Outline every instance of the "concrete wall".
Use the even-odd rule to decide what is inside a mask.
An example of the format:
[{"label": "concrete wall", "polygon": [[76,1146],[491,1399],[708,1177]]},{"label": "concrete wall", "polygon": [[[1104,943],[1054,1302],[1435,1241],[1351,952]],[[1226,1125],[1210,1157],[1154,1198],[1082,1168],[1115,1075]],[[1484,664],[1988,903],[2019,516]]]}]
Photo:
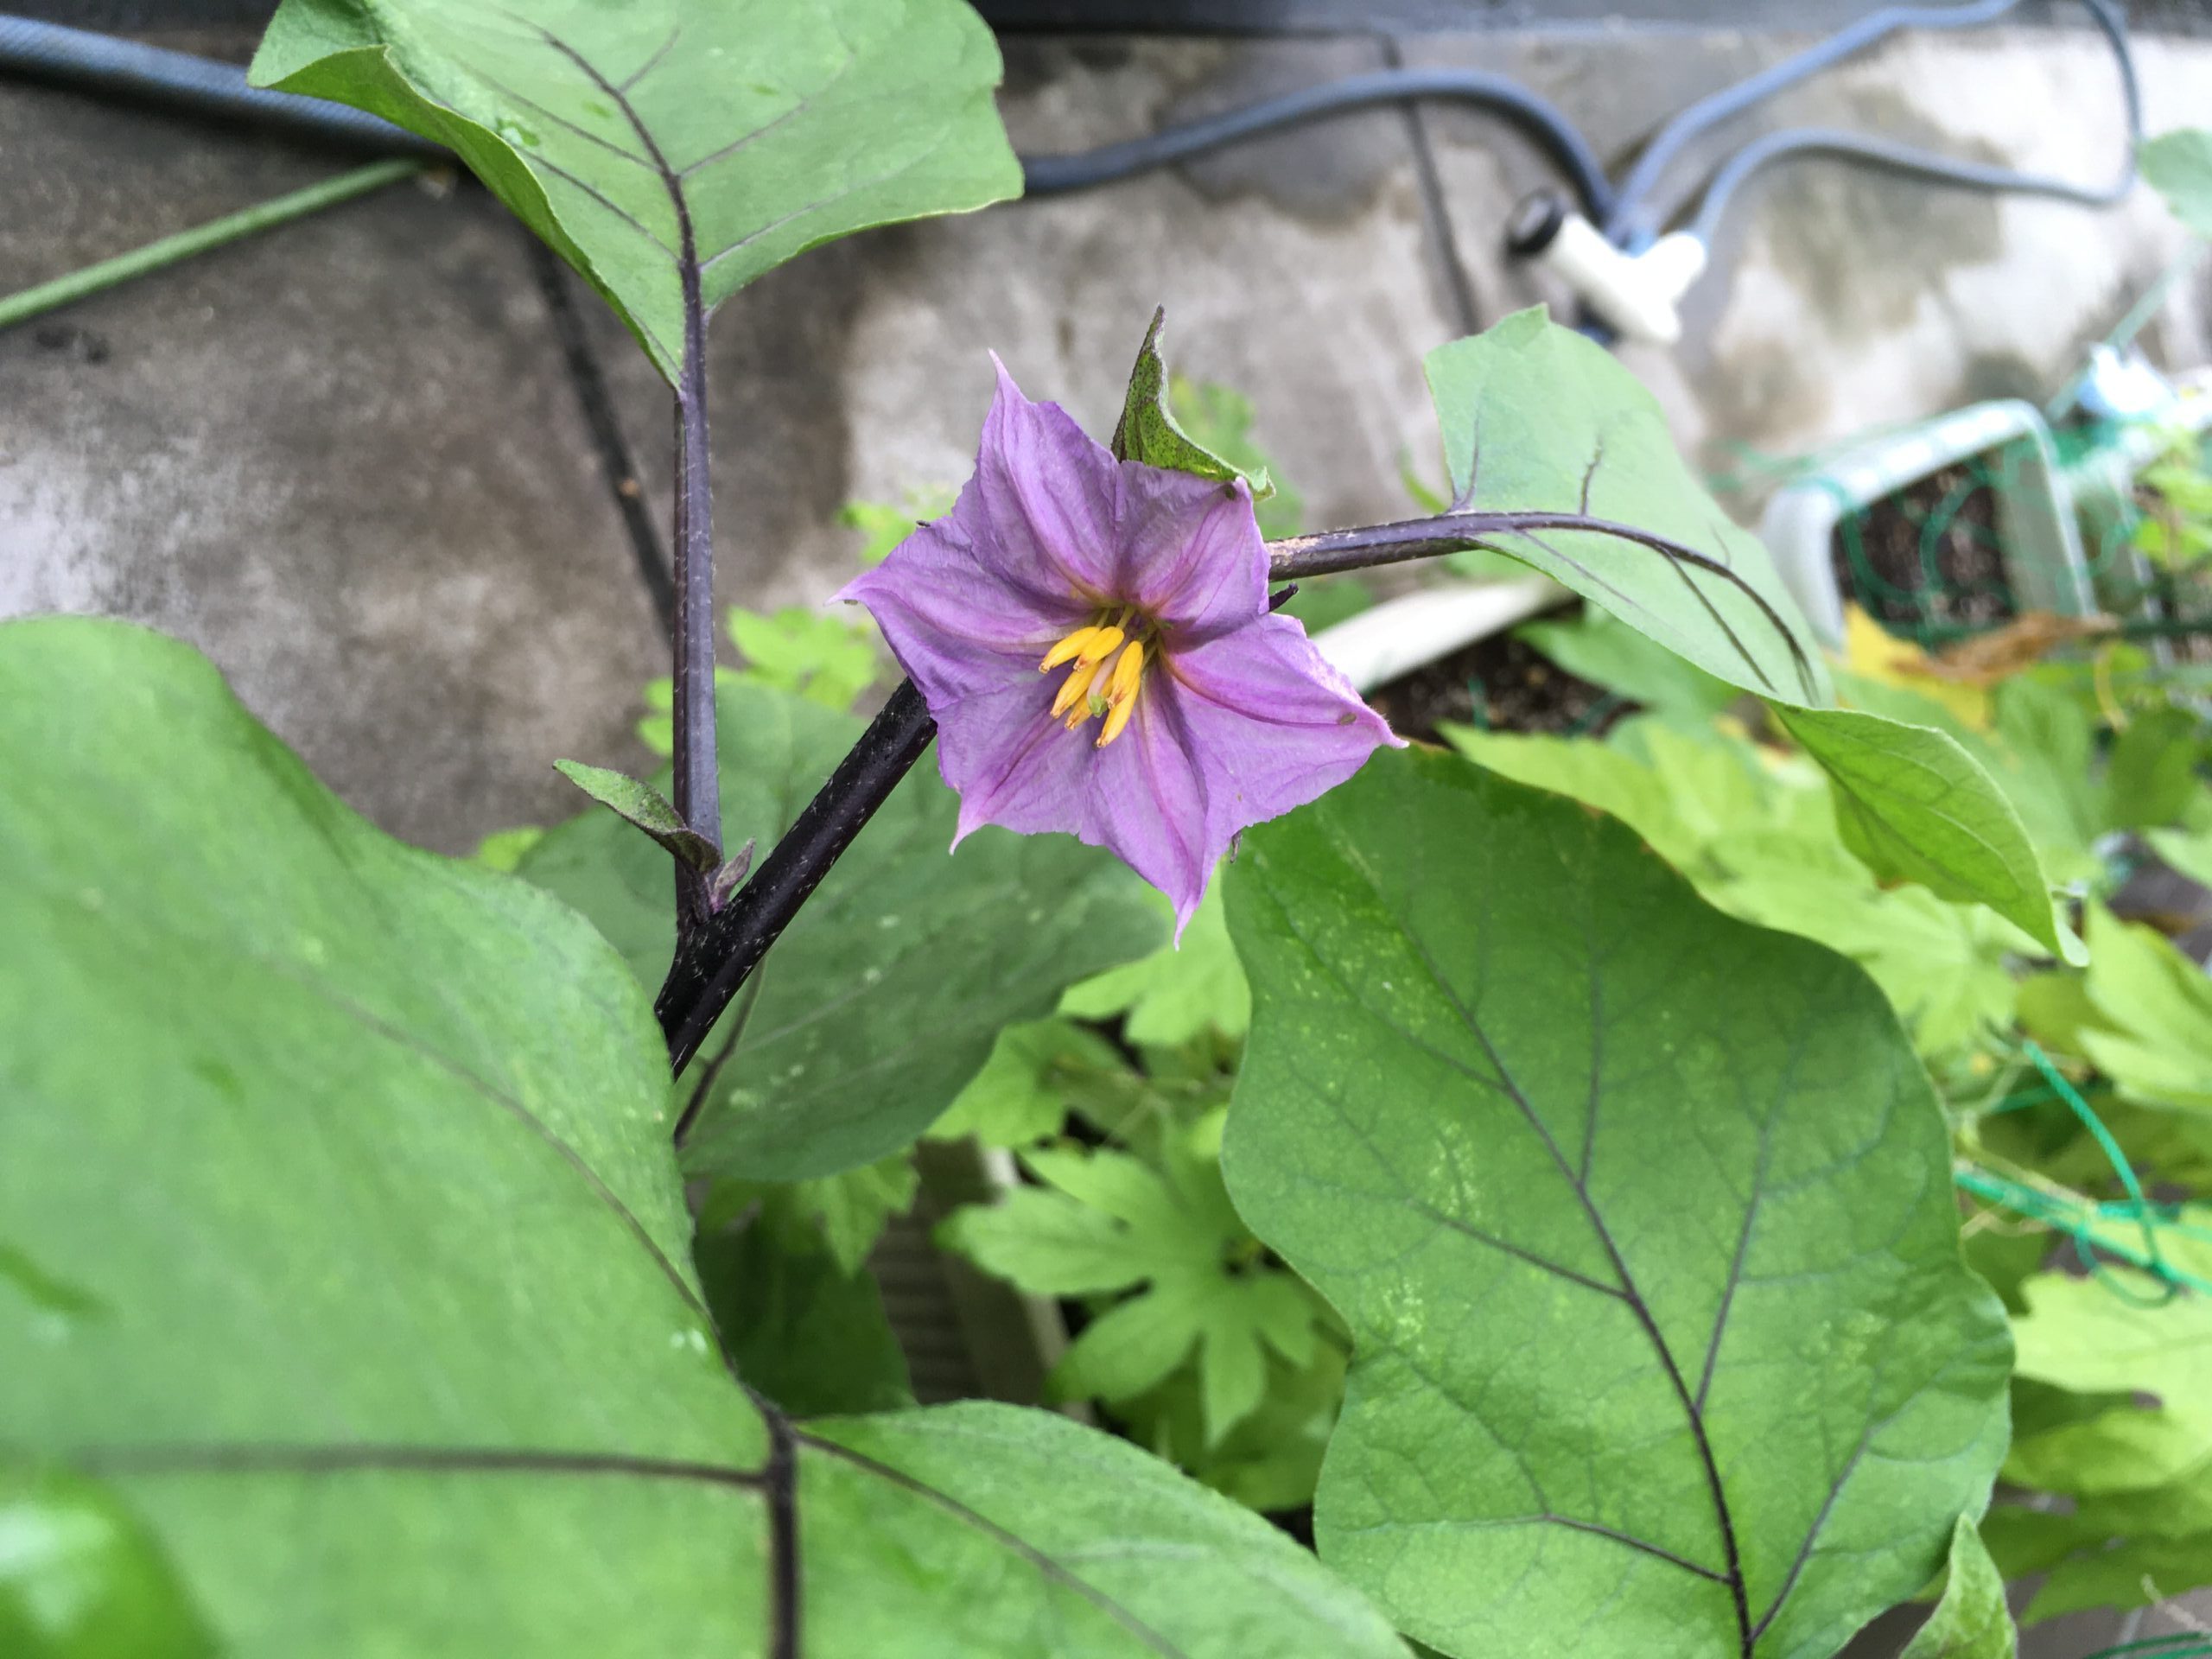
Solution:
[{"label": "concrete wall", "polygon": [[[253,704],[348,797],[399,833],[445,848],[569,807],[551,758],[645,765],[628,727],[664,648],[621,511],[524,238],[479,191],[398,188],[0,334],[0,611],[104,609],[180,632],[211,650]],[[722,597],[754,607],[819,601],[849,574],[855,537],[835,522],[839,505],[964,478],[998,350],[1032,395],[1057,397],[1103,433],[1152,306],[1167,304],[1175,363],[1253,397],[1261,438],[1322,524],[1405,515],[1401,465],[1438,473],[1419,359],[1431,346],[1552,293],[1498,251],[1511,203],[1548,175],[1528,142],[1484,113],[1438,106],[1356,114],[1102,190],[860,236],[776,271],[723,308],[713,327],[718,556]],[[1817,162],[1780,170],[1742,198],[1675,351],[1626,350],[1696,457],[1719,463],[1739,444],[1782,454],[1997,392],[2045,396],[2183,243],[2147,192],[2114,213],[1938,190]],[[1077,149],[1332,75],[1393,61],[1467,64],[1509,72],[1554,98],[1616,163],[1663,116],[1797,42],[1668,25],[1257,40],[1021,36],[1010,42],[1003,111],[1020,148]],[[0,285],[20,286],[332,172],[340,159],[273,139],[43,88],[0,84]],[[1783,100],[1726,138],[1777,122],[1852,124],[2086,179],[2114,167],[2121,124],[2111,65],[2093,35],[2042,27],[1906,40]],[[617,324],[583,294],[585,332],[614,431],[656,518],[664,514],[670,431],[666,395]],[[2212,109],[2212,44],[2153,38],[2139,47],[2152,129]],[[2208,291],[2187,285],[2147,337],[2169,363],[2206,360]],[[188,39],[242,54],[250,35]]]}]

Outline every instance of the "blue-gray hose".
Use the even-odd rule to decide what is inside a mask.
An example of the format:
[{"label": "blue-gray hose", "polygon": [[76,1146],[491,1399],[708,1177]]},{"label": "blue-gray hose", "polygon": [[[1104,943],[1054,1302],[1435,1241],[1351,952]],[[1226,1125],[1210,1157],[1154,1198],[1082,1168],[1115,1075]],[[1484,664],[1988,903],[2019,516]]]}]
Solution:
[{"label": "blue-gray hose", "polygon": [[[1770,67],[1695,102],[1669,120],[1649,142],[1622,183],[1602,226],[1614,242],[1631,246],[1660,230],[1649,200],[1663,172],[1695,136],[1903,29],[1956,29],[1994,22],[2016,9],[2019,0],[1973,0],[1970,3],[1929,6],[1894,6],[1875,12]],[[1916,177],[1992,190],[2019,191],[2101,206],[2116,202],[2132,183],[2132,141],[2140,136],[2139,99],[2124,22],[2108,0],[2083,0],[2094,20],[2110,42],[2119,66],[2127,105],[2131,149],[2128,168],[2111,188],[2075,187],[2061,181],[1957,160],[1881,138],[1822,130],[1803,130],[1769,135],[1733,156],[1707,184],[1695,224],[1706,240],[1737,186],[1761,166],[1787,155],[1813,153],[1861,160]]]},{"label": "blue-gray hose", "polygon": [[441,147],[373,115],[335,102],[252,87],[244,69],[227,63],[20,16],[0,14],[0,67],[52,83],[105,92],[124,92],[188,110],[242,118],[367,146],[385,153],[443,156]]},{"label": "blue-gray hose", "polygon": [[1820,129],[1789,130],[1768,135],[1740,149],[1707,183],[1690,228],[1708,246],[1732,196],[1746,179],[1768,164],[1792,155],[1826,155],[1869,164],[1910,176],[1994,192],[2037,195],[2091,207],[2112,207],[2125,198],[2135,180],[2134,146],[2142,136],[2140,94],[2123,22],[2107,0],[2085,0],[2093,18],[2112,45],[2120,75],[2129,140],[2117,175],[2109,183],[2088,184],[1939,156],[1872,135]]},{"label": "blue-gray hose", "polygon": [[1351,75],[1124,143],[1070,156],[1023,156],[1027,194],[1038,195],[1084,188],[1173,162],[1228,143],[1330,113],[1410,99],[1437,98],[1470,101],[1497,111],[1520,126],[1544,148],[1571,181],[1588,217],[1603,219],[1613,196],[1601,162],[1586,140],[1554,105],[1505,77],[1467,69],[1406,67]]}]

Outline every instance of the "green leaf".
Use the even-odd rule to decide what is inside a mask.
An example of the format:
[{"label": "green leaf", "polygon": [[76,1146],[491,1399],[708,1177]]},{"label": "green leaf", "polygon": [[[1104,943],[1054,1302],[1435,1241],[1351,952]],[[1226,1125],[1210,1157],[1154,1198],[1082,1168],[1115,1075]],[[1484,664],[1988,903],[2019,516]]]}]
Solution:
[{"label": "green leaf", "polygon": [[[1132,1448],[1046,1414],[984,1406],[854,1420],[791,1433],[731,1380],[686,1258],[689,1224],[667,1138],[664,1051],[646,995],[589,925],[528,884],[394,843],[339,803],[230,697],[211,665],[183,645],[120,625],[67,618],[0,626],[0,907],[10,931],[0,963],[0,1205],[10,1254],[0,1291],[0,1420],[17,1455],[98,1481],[173,1567],[216,1649],[234,1659],[525,1653],[553,1659],[709,1653],[765,1658],[776,1618],[771,1494],[791,1491],[803,1654],[952,1659],[1190,1654],[1196,1659],[1398,1652],[1382,1620],[1283,1535]],[[11,1477],[0,1618],[45,1592],[18,1552],[43,1542]]]},{"label": "green leaf", "polygon": [[1783,727],[1828,772],[1834,785],[1839,823],[1846,845],[1882,880],[1917,881],[1942,898],[1982,903],[2068,963],[2087,959],[2081,944],[2058,914],[2036,853],[2017,813],[1955,738],[1931,728],[1905,725],[1879,715],[1847,709],[1808,709],[1770,703]]},{"label": "green leaf", "polygon": [[2212,1113],[2212,977],[2150,926],[2117,920],[2100,905],[2090,906],[2086,925],[2091,960],[2082,986],[2095,1018],[2075,1032],[2082,1052],[2110,1077],[2124,1097],[2151,1105]]},{"label": "green leaf", "polygon": [[476,861],[486,868],[503,874],[513,874],[523,857],[545,833],[541,826],[523,826],[493,832],[480,841],[474,855]]},{"label": "green leaf", "polygon": [[1582,513],[1672,540],[1720,569],[1701,568],[1619,536],[1582,529],[1535,529],[1481,535],[1479,542],[1555,579],[1700,668],[1739,688],[1817,706],[1831,700],[1815,641],[1757,538],[1734,526],[1679,457],[1656,401],[1627,369],[1596,342],[1552,323],[1541,306],[1512,315],[1482,334],[1447,343],[1427,354],[1426,365],[1459,511]]},{"label": "green leaf", "polygon": [[951,1140],[972,1135],[984,1146],[1008,1148],[1025,1147],[1060,1135],[1071,1108],[1071,1094],[1102,1078],[1119,1079],[1128,1075],[1127,1063],[1106,1039],[1063,1020],[1055,1019],[1009,1026],[1000,1033],[988,1061],[928,1133],[932,1139]]},{"label": "green leaf", "polygon": [[[1290,1537],[1233,1503],[1198,1488],[1143,1450],[1051,1414],[976,1402],[927,1411],[811,1424],[802,1444],[808,1456],[836,1447],[855,1460],[833,1495],[825,1482],[810,1493],[818,1517],[812,1547],[842,1553],[889,1526],[907,1547],[904,1558],[832,1607],[815,1604],[831,1629],[810,1637],[809,1653],[936,1659],[1015,1653],[1046,1659],[1185,1654],[1201,1659],[1407,1659],[1405,1647],[1363,1597],[1327,1573]],[[931,1637],[957,1611],[973,1632],[970,1646]],[[866,1477],[878,1465],[926,1485],[911,1495]],[[1059,1568],[1052,1577],[1028,1568],[1032,1553]],[[981,1528],[1003,1529],[1018,1544],[991,1541]]]},{"label": "green leaf", "polygon": [[1943,1056],[1977,1044],[1988,1028],[2009,1025],[2017,999],[2010,959],[2035,947],[2018,929],[1978,908],[1947,903],[1918,888],[1883,889],[1840,842],[1828,790],[1812,766],[1764,756],[1745,740],[1694,739],[1665,723],[1627,721],[1602,743],[1446,728],[1447,740],[1477,762],[1513,780],[1560,792],[1621,819],[1696,884],[1702,898],[1732,915],[1815,940],[1858,961],[1882,987],[1925,1055]]},{"label": "green leaf", "polygon": [[765,1214],[739,1226],[700,1233],[694,1252],[705,1294],[730,1358],[750,1386],[795,1417],[896,1409],[913,1403],[905,1357],[887,1320],[879,1287],[865,1272],[844,1267],[817,1239],[794,1233]]},{"label": "green leaf", "polygon": [[1254,986],[1255,1028],[1230,1115],[1224,1170],[1245,1220],[1343,1313],[1355,1341],[1351,1389],[1316,1501],[1322,1557],[1370,1589],[1409,1633],[1451,1654],[1722,1652],[1813,1659],[1935,1575],[1957,1515],[1983,1503],[2005,1443],[2009,1344],[1998,1301],[1961,1263],[1944,1120],[1888,1007],[1858,969],[1804,941],[1748,927],[1713,912],[1619,826],[1437,754],[1388,753],[1312,807],[1250,832],[1228,892],[1231,931]]},{"label": "green leaf", "polygon": [[2152,830],[2146,837],[2159,858],[2177,871],[2202,886],[2212,887],[2212,830]]},{"label": "green leaf", "polygon": [[2212,130],[2183,129],[2164,132],[2139,144],[2136,154],[2143,178],[2164,196],[2170,208],[2186,227],[2199,236],[2212,238]]},{"label": "green leaf", "polygon": [[2014,1659],[2018,1650],[2018,1635],[2006,1603],[2005,1584],[1970,1516],[1961,1515],[1956,1522],[1950,1546],[1948,1583],[1934,1613],[1904,1650],[1901,1659]]},{"label": "green leaf", "polygon": [[175,1569],[140,1520],[100,1484],[61,1469],[34,1469],[0,1459],[0,1650],[18,1659],[214,1659],[216,1649]]},{"label": "green leaf", "polygon": [[1297,1368],[1273,1355],[1268,1356],[1267,1389],[1259,1406],[1217,1440],[1209,1442],[1200,1376],[1193,1365],[1181,1367],[1156,1389],[1111,1404],[1110,1414],[1128,1427],[1132,1438],[1241,1503],[1267,1514],[1294,1511],[1310,1504],[1343,1396],[1346,1360],[1338,1338],[1318,1343],[1311,1363]]},{"label": "green leaf", "polygon": [[687,350],[684,290],[694,272],[706,308],[802,251],[868,226],[981,207],[1019,194],[1021,177],[992,102],[1001,66],[990,31],[959,0],[836,0],[800,7],[768,0],[632,0],[617,6],[569,0],[518,0],[496,6],[412,0],[283,0],[251,66],[255,84],[354,104],[453,149],[498,197],[583,274],[625,320],[663,374],[676,381]]},{"label": "green leaf", "polygon": [[[2049,1573],[2026,1615],[2036,1621],[2090,1607],[2147,1605],[2212,1581],[2212,1400],[2204,1385],[2212,1351],[2212,1300],[2189,1291],[2169,1297],[2152,1275],[2107,1264],[2100,1280],[2041,1274],[2023,1282],[2027,1312],[2016,1321],[2024,1386],[2051,1384],[2075,1409],[2045,1409],[2039,1422],[2024,1421],[2005,1471],[2008,1480],[2065,1496],[2071,1512],[1993,1510],[1985,1526],[1999,1559],[2010,1572]],[[2174,1267],[2212,1277],[2212,1212],[2196,1205],[2180,1211],[2177,1227],[2162,1229],[2162,1249]]]},{"label": "green leaf", "polygon": [[739,675],[774,689],[796,694],[840,712],[847,712],[884,670],[885,660],[876,647],[877,632],[872,623],[806,607],[793,606],[768,615],[733,607],[728,624],[734,641],[748,661]]},{"label": "green leaf", "polygon": [[[1071,987],[1060,1001],[1062,1014],[1096,1020],[1125,1015],[1125,1039],[1136,1046],[1171,1047],[1211,1032],[1230,1039],[1242,1038],[1249,1022],[1249,991],[1227,931],[1218,869],[1179,943],[1167,944],[1150,955]],[[1154,893],[1154,908],[1164,918],[1172,916],[1172,906]]]},{"label": "green leaf", "polygon": [[[2212,1471],[2212,1297],[2186,1292],[2168,1297],[2151,1275],[2114,1266],[2106,1279],[2043,1274],[2026,1280],[2020,1289],[2029,1311],[2015,1322],[2019,1376],[2080,1393],[2129,1395],[2157,1402],[2118,1407],[2022,1440],[2007,1470],[2043,1489],[2084,1497],[2144,1490]],[[2169,1234],[2161,1245],[2176,1266],[2212,1276],[2212,1245]],[[2212,1237],[2212,1212],[2200,1208],[2192,1218]]]},{"label": "green leaf", "polygon": [[1319,1309],[1310,1292],[1288,1274],[1258,1263],[1253,1241],[1226,1199],[1211,1143],[1219,1126],[1218,1114],[1166,1142],[1166,1167],[1158,1171],[1128,1152],[1033,1150],[1022,1162],[1043,1186],[1017,1188],[992,1206],[964,1206],[941,1224],[938,1238],[947,1247],[1033,1294],[1064,1296],[1142,1289],[1093,1318],[1071,1344],[1052,1376],[1059,1398],[1127,1399],[1156,1388],[1195,1353],[1205,1444],[1211,1446],[1260,1407],[1268,1391],[1267,1354],[1270,1350],[1294,1366],[1312,1363]]},{"label": "green leaf", "polygon": [[701,873],[713,873],[722,862],[719,851],[710,841],[691,830],[674,807],[658,790],[618,772],[562,759],[554,766],[588,795],[640,830],[678,860]]},{"label": "green leaf", "polygon": [[[1907,727],[1828,709],[1834,696],[1812,636],[1757,538],[1733,525],[1677,455],[1656,401],[1609,353],[1533,308],[1429,353],[1427,369],[1457,498],[1455,511],[1588,516],[1674,543],[1671,556],[1621,532],[1546,525],[1483,531],[1478,543],[1547,574],[1709,675],[1768,698],[1832,774],[1848,815],[1862,821],[1854,851],[1878,853],[1877,874],[1938,878],[1937,893],[1986,904],[2063,955],[2068,936],[2050,912],[2048,884],[2012,808],[1971,755]],[[1972,858],[1915,856],[1891,843],[1929,835],[1947,844],[1959,838],[1937,812],[1913,805],[1918,797],[1938,797],[1967,823]]]},{"label": "green leaf", "polygon": [[2194,770],[2204,741],[2203,728],[2196,715],[2183,709],[2167,707],[2152,709],[2131,721],[2114,738],[2104,782],[2101,829],[2149,830],[2177,823],[2199,787]]},{"label": "green leaf", "polygon": [[[799,913],[677,1084],[687,1102],[728,1043],[684,1158],[690,1173],[782,1183],[829,1174],[880,1159],[907,1144],[941,1115],[983,1064],[1001,1027],[1049,1014],[1066,985],[1154,949],[1162,932],[1141,883],[1109,855],[1067,838],[980,830],[950,856],[957,803],[925,762],[899,785]],[[728,833],[772,846],[857,738],[862,723],[806,701],[732,679],[718,682],[723,815]],[[658,984],[673,946],[666,867],[618,824],[594,814],[554,829],[524,861],[521,873],[582,909],[622,951],[642,982]]]},{"label": "green leaf", "polygon": [[1157,309],[1141,346],[1125,395],[1124,409],[1109,445],[1117,458],[1226,481],[1244,479],[1255,502],[1274,493],[1264,466],[1250,474],[1196,442],[1177,422],[1168,404],[1167,372],[1158,347],[1166,321],[1164,306]]},{"label": "green leaf", "polygon": [[904,1153],[830,1176],[782,1185],[730,1179],[715,1182],[700,1211],[702,1230],[719,1230],[756,1207],[763,1223],[791,1249],[824,1249],[841,1272],[857,1273],[890,1220],[912,1205],[919,1178]]}]

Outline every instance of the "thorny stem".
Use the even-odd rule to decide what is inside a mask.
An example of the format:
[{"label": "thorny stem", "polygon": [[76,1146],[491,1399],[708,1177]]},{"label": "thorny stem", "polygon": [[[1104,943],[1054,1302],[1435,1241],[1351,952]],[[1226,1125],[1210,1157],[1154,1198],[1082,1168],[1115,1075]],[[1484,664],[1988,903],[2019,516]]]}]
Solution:
[{"label": "thorny stem", "polygon": [[[849,843],[925,750],[936,728],[912,681],[903,681],[850,752],[741,890],[688,935],[680,935],[676,956],[655,1005],[676,1073],[683,1071],[727,1005]],[[1802,647],[1773,607],[1718,561],[1649,531],[1576,512],[1457,512],[1425,519],[1334,531],[1270,543],[1272,582],[1462,551],[1492,539],[1554,530],[1605,534],[1663,556],[1688,578],[1687,566],[1723,575],[1752,600],[1785,643],[1808,692],[1814,683]],[[683,680],[677,690],[679,789],[682,785]],[[709,641],[708,729],[711,734],[711,642]]]}]

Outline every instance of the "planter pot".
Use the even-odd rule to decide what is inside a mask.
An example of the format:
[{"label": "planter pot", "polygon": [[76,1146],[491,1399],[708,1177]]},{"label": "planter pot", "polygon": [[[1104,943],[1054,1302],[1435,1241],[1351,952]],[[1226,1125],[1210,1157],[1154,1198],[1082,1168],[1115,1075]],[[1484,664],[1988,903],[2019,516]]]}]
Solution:
[{"label": "planter pot", "polygon": [[1991,515],[2002,581],[2013,608],[2078,616],[2093,613],[2094,601],[2071,506],[2063,493],[2053,439],[2039,412],[2025,402],[2006,400],[1973,406],[1847,450],[1812,474],[1786,484],[1766,505],[1760,528],[1786,584],[1821,637],[1833,645],[1843,641],[1845,596],[1836,575],[1836,536],[1867,510],[1955,467],[1979,467],[1999,480]]},{"label": "planter pot", "polygon": [[1315,648],[1363,694],[1465,647],[1570,601],[1571,592],[1545,576],[1532,574],[1503,581],[1446,584],[1422,588],[1380,603],[1314,635]]},{"label": "planter pot", "polygon": [[2104,424],[2088,430],[2087,442],[2063,466],[2063,484],[2071,499],[2094,588],[2105,607],[2117,614],[2146,608],[2143,596],[2152,572],[2149,561],[2126,542],[2135,518],[2134,489],[2139,475],[2164,455],[2177,434],[2212,435],[2212,372],[2199,371],[2177,381],[2175,404],[2143,420]]}]

